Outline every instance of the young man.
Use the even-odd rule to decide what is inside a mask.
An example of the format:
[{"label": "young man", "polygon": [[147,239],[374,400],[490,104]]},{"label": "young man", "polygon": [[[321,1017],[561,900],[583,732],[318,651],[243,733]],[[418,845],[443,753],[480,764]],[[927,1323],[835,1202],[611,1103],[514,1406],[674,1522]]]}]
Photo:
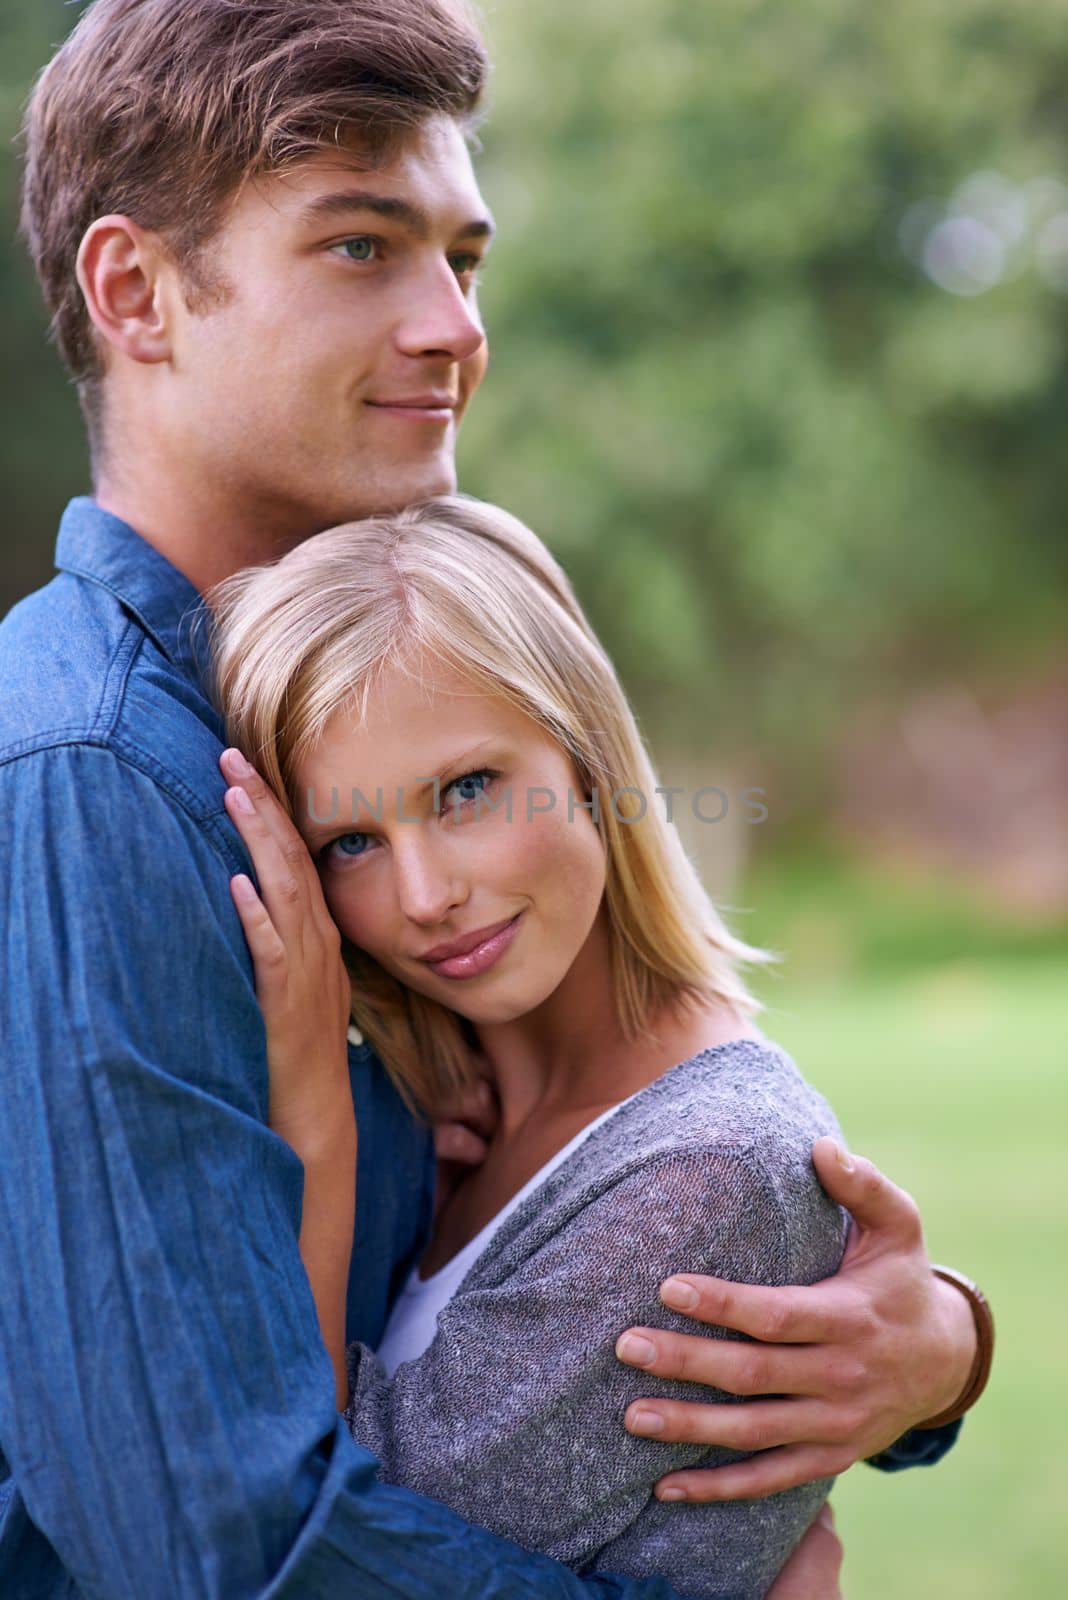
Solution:
[{"label": "young man", "polygon": [[[221,726],[205,695],[190,620],[204,589],[247,563],[267,561],[324,527],[455,487],[454,434],[487,364],[474,284],[492,229],[464,144],[485,78],[484,51],[470,19],[447,0],[97,0],[42,77],[29,110],[25,226],[64,356],[79,386],[93,453],[94,495],[69,507],[59,533],[56,578],[0,625],[0,818],[7,847],[2,939],[0,1193],[0,1592],[9,1597],[425,1597],[447,1583],[453,1595],[667,1595],[664,1585],[578,1576],[472,1528],[438,1505],[376,1482],[374,1460],[354,1444],[335,1410],[333,1380],[298,1251],[302,1174],[290,1151],[268,1131],[263,1027],[228,879],[250,865],[222,807]],[[954,1439],[955,1425],[894,1440],[976,1390],[976,1326],[968,1300],[931,1273],[912,1204],[865,1164],[820,1175],[864,1227],[842,1273],[813,1289],[760,1290],[693,1279],[693,1337],[637,1329],[619,1355],[653,1373],[781,1399],[743,1407],[644,1403],[627,1414],[631,1431],[767,1452],[682,1484],[692,1499],[764,1494],[879,1453],[888,1467],[938,1457]],[[428,1143],[362,1047],[350,1062],[360,1121],[360,1224],[350,1280],[348,1336],[375,1343],[392,1293],[422,1245],[433,1176]],[[758,1337],[756,1345],[710,1339],[699,1323],[728,1324]]]}]

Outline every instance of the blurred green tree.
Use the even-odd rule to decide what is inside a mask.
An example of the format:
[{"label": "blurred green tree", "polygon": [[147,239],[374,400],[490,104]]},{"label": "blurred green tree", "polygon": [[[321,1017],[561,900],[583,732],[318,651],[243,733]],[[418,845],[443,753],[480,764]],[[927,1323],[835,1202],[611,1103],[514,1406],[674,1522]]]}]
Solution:
[{"label": "blurred green tree", "polygon": [[72,26],[84,5],[71,6],[62,0],[4,0],[0,16],[0,220],[0,375],[0,491],[5,509],[5,534],[0,550],[0,616],[17,598],[51,578],[57,519],[68,497],[88,490],[87,455],[76,394],[47,338],[48,321],[26,251],[17,235],[19,180],[18,134],[24,105],[35,75]]},{"label": "blurred green tree", "polygon": [[1046,207],[1068,204],[1054,183],[1025,192],[1034,211],[1000,280],[983,294],[948,293],[909,259],[903,244],[921,201],[942,212],[969,174],[997,169],[1006,189],[1066,169],[1068,43],[1059,6],[1042,0],[1011,12],[982,0],[907,0],[883,13],[840,0],[725,0],[713,7],[677,0],[540,0],[537,7],[498,3],[488,20],[499,71],[481,175],[504,227],[483,294],[495,352],[488,393],[466,427],[465,485],[524,514],[562,553],[642,704],[687,737],[774,741],[801,758],[858,695],[896,691],[933,672],[1015,664],[1063,636],[1068,550],[1059,525],[1064,497],[1067,299],[1037,274],[1029,255]]}]

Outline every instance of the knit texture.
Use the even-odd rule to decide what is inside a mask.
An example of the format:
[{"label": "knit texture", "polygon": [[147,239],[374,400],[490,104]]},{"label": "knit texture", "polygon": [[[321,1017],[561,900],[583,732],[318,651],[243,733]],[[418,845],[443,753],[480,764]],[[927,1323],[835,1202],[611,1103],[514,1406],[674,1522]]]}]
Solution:
[{"label": "knit texture", "polygon": [[[443,1310],[429,1349],[388,1377],[373,1353],[358,1343],[349,1347],[350,1429],[381,1461],[381,1477],[444,1502],[472,1521],[585,1572],[594,1569],[638,1576],[660,1574],[693,1600],[755,1600],[764,1594],[830,1490],[827,1479],[759,1501],[696,1505],[658,1502],[651,1488],[666,1471],[742,1459],[737,1452],[634,1438],[621,1426],[624,1409],[642,1395],[713,1401],[733,1400],[717,1390],[650,1377],[617,1361],[614,1341],[627,1326],[646,1324],[693,1333],[699,1327],[661,1305],[657,1286],[676,1270],[772,1285],[815,1282],[837,1270],[845,1239],[845,1214],[822,1192],[810,1163],[811,1141],[837,1129],[833,1113],[781,1049],[759,1040],[712,1047],[663,1074],[598,1128],[504,1222]],[[717,1328],[714,1337],[741,1337]]]}]

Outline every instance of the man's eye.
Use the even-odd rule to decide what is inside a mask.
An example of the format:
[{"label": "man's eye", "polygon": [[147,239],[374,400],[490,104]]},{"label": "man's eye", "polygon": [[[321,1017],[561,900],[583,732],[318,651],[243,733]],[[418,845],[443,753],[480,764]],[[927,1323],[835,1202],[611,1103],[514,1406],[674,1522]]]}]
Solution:
[{"label": "man's eye", "polygon": [[472,804],[487,792],[489,786],[496,774],[489,769],[479,769],[462,776],[448,784],[443,791],[443,800],[455,810],[459,810],[464,806]]},{"label": "man's eye", "polygon": [[360,262],[373,260],[377,256],[379,245],[377,240],[369,236],[359,236],[343,241],[332,249],[336,253],[344,253],[347,259]]},{"label": "man's eye", "polygon": [[453,255],[450,259],[450,264],[457,277],[462,280],[467,280],[468,285],[478,281],[483,265],[483,259],[480,255],[472,253]]}]

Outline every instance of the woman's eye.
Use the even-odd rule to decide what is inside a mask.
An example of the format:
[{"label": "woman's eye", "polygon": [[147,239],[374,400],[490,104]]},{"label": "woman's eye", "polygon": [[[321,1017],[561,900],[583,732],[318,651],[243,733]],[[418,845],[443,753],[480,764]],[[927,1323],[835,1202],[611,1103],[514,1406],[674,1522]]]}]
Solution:
[{"label": "woman's eye", "polygon": [[471,804],[487,792],[489,786],[496,774],[488,769],[479,769],[452,781],[443,791],[443,800],[455,810],[462,806]]},{"label": "woman's eye", "polygon": [[371,836],[364,833],[355,832],[345,834],[330,842],[322,851],[323,860],[336,859],[340,856],[343,859],[354,859],[366,854],[372,843]]},{"label": "woman's eye", "polygon": [[344,241],[334,247],[335,252],[343,252],[347,259],[359,262],[370,261],[376,257],[378,250],[378,241],[371,236],[359,236]]}]

